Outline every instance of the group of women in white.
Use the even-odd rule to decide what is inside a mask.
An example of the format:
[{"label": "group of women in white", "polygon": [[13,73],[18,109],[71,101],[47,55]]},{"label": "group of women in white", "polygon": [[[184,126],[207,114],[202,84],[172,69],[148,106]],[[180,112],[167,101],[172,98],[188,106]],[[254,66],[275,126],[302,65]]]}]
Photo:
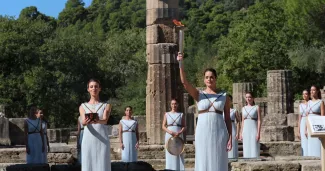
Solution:
[{"label": "group of women in white", "polygon": [[307,89],[303,90],[302,94],[303,100],[303,101],[299,106],[299,118],[298,125],[299,133],[298,137],[301,141],[301,145],[302,153],[303,156],[308,156],[321,157],[321,142],[318,138],[312,137],[311,138],[308,134],[306,120],[307,117],[320,116],[324,116],[325,114],[325,108],[324,103],[321,98],[321,94],[320,90],[317,86],[313,85],[312,87],[311,85],[310,91]]},{"label": "group of women in white", "polygon": [[[238,158],[238,140],[243,141],[243,158],[258,158],[260,154],[260,144],[259,146],[261,123],[261,114],[259,106],[255,104],[253,95],[250,91],[245,94],[246,104],[241,110],[242,117],[240,119],[239,111],[231,108],[232,101],[232,97],[225,92],[218,89],[216,85],[217,72],[213,69],[209,68],[204,71],[204,83],[206,87],[204,91],[198,90],[187,81],[184,69],[184,64],[180,64],[180,73],[181,81],[185,89],[193,98],[197,102],[198,118],[195,133],[195,171],[203,171],[228,170],[228,158]],[[106,103],[100,102],[99,93],[101,90],[100,82],[95,79],[91,79],[87,84],[87,89],[90,95],[90,100],[86,103],[81,104],[79,108],[80,116],[78,119],[78,146],[80,149],[80,154],[79,159],[82,165],[82,171],[111,171],[110,148],[110,144],[107,123],[111,109],[111,105]],[[46,132],[47,123],[42,117],[42,111],[32,106],[28,119],[25,120],[26,149],[27,155],[27,163],[47,163],[47,153],[50,149]],[[299,122],[299,126],[302,149],[303,156],[320,156],[320,140],[307,135],[305,120],[306,116],[324,115],[324,104],[320,99],[320,90],[315,86],[311,86],[310,93],[306,90],[303,91],[304,102],[300,104],[299,109],[300,113]],[[122,161],[127,162],[133,162],[137,161],[137,151],[139,147],[139,134],[137,121],[132,118],[132,106],[125,107],[125,115],[119,124],[119,131],[120,147],[122,151]],[[183,113],[178,112],[178,103],[176,99],[172,99],[170,104],[172,108],[170,112],[165,113],[162,125],[162,129],[166,132],[165,139],[166,144],[170,137],[175,136],[183,137],[183,133],[186,129],[185,120]],[[183,154],[177,156],[170,154],[166,149],[166,169],[182,171],[180,170],[185,170]],[[91,113],[96,113],[99,115],[93,119],[86,116]],[[179,53],[177,57],[179,61],[183,61],[183,56]]]}]

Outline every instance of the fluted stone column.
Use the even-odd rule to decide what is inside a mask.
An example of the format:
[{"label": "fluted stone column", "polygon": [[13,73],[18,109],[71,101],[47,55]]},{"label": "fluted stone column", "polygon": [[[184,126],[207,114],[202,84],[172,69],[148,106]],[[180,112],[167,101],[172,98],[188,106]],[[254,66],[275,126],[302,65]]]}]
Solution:
[{"label": "fluted stone column", "polygon": [[178,43],[178,35],[173,23],[172,22],[173,19],[178,19],[179,10],[178,7],[178,0],[146,0],[146,13],[147,11],[146,22],[147,26],[146,33],[147,53],[146,51],[148,66],[146,96],[146,123],[147,135],[149,144],[164,144],[164,132],[161,128],[164,114],[170,109],[170,102],[172,98],[177,98],[180,104],[179,109],[183,111],[183,95],[179,75],[179,70],[178,63],[176,59],[178,48],[177,41]]},{"label": "fluted stone column", "polygon": [[242,107],[245,106],[246,101],[245,97],[245,93],[248,91],[253,91],[253,83],[249,82],[246,82],[242,83],[233,83],[233,104],[234,108],[241,112]]},{"label": "fluted stone column", "polygon": [[289,113],[293,113],[293,99],[291,89],[292,71],[288,70],[272,70],[267,72],[267,80],[268,102],[268,108],[267,106],[268,113],[263,120],[262,124],[261,135],[261,141],[294,141],[294,132],[293,127],[288,126],[287,121],[287,117]]}]

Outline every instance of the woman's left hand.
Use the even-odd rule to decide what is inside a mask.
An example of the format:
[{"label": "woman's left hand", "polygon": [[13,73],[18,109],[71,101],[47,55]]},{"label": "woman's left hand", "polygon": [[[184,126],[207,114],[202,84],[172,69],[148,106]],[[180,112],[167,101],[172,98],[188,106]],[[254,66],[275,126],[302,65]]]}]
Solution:
[{"label": "woman's left hand", "polygon": [[256,141],[259,141],[260,139],[260,135],[258,133],[256,136]]},{"label": "woman's left hand", "polygon": [[232,147],[232,139],[230,137],[227,144],[227,152],[231,151]]},{"label": "woman's left hand", "polygon": [[139,149],[139,142],[137,142],[135,146],[136,149]]}]

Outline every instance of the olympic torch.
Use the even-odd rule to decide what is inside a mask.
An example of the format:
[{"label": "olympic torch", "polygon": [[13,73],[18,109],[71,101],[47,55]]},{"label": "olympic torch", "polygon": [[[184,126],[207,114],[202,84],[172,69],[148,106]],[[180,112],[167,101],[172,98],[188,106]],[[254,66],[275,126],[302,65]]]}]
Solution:
[{"label": "olympic torch", "polygon": [[[178,22],[175,18],[173,21],[174,25],[175,23],[176,28],[180,29],[179,30],[178,37],[179,52],[183,55],[184,47],[184,28],[185,28],[183,24],[179,21]],[[179,66],[181,69],[181,62],[183,61],[179,61]]]}]

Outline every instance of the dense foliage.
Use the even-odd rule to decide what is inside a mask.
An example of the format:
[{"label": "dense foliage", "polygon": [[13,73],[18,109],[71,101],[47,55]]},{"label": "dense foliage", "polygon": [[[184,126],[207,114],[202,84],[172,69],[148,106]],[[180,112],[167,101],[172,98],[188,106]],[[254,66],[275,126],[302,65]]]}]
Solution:
[{"label": "dense foliage", "polygon": [[[85,85],[89,79],[95,77],[101,80],[103,89],[101,99],[114,104],[113,115],[122,115],[124,106],[129,105],[134,106],[134,114],[145,115],[145,91],[147,66],[145,56],[145,12],[146,0],[94,0],[90,6],[85,8],[82,0],[68,0],[65,7],[57,19],[44,15],[35,7],[27,7],[23,9],[17,19],[0,15],[0,103],[5,104],[8,117],[21,117],[26,116],[29,105],[36,104],[43,108],[54,126],[69,126],[74,125],[78,114],[78,106],[89,99]],[[215,67],[218,72],[218,86],[231,92],[233,82],[255,82],[257,96],[266,96],[266,70],[281,69],[289,69],[293,71],[293,92],[298,95],[302,89],[307,88],[312,84],[323,86],[325,82],[325,21],[325,0],[180,0],[181,17],[187,28],[185,42],[185,59],[187,74],[191,82],[197,86],[202,86],[202,70],[207,67]]]}]

